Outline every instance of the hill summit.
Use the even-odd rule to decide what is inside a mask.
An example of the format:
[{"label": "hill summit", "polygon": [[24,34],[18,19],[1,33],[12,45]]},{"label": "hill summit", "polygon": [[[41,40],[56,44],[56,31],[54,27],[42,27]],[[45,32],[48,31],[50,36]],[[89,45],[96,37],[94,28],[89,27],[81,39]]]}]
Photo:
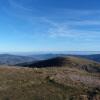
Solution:
[{"label": "hill summit", "polygon": [[90,72],[100,72],[100,63],[90,60],[79,57],[69,56],[64,57],[62,55],[61,57],[57,57],[45,60],[42,60],[38,61],[31,63],[33,62],[29,63],[18,64],[18,66],[29,67],[34,68],[35,67],[39,68],[46,67],[65,67],[76,68],[82,70],[84,70]]}]

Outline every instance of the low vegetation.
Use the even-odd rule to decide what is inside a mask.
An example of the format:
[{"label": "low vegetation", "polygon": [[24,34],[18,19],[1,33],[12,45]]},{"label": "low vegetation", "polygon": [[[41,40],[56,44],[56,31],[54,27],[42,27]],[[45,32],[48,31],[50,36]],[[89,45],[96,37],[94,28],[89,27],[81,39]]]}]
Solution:
[{"label": "low vegetation", "polygon": [[67,67],[59,67],[41,68],[20,68],[12,67],[12,68],[5,66],[1,66],[0,69],[0,100],[100,100],[100,74],[98,73],[89,73],[83,70],[69,68]]},{"label": "low vegetation", "polygon": [[68,56],[64,57],[60,56],[62,57],[57,57],[45,60],[42,60],[38,61],[31,63],[33,62],[26,64],[28,63],[17,64],[17,66],[29,67],[33,68],[37,67],[39,68],[43,68],[46,67],[44,68],[49,67],[61,67],[66,66],[64,67],[74,68],[87,71],[88,72],[95,72],[93,73],[97,72],[100,73],[100,63],[96,62],[92,60],[85,59],[80,57]]}]

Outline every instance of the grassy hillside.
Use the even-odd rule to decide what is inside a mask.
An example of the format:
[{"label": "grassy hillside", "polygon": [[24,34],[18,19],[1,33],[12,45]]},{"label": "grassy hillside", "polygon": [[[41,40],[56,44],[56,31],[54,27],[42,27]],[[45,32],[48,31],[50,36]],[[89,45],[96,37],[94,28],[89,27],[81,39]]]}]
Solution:
[{"label": "grassy hillside", "polygon": [[57,57],[46,60],[43,60],[31,63],[27,64],[28,63],[18,64],[18,66],[30,67],[34,68],[35,67],[41,68],[42,67],[60,67],[65,66],[66,67],[75,68],[83,70],[90,72],[100,72],[100,63],[90,60],[79,57],[68,56],[66,57]]},{"label": "grassy hillside", "polygon": [[65,67],[61,67],[57,68],[56,67],[52,68],[17,68],[15,67],[11,68],[7,66],[1,66],[0,69],[0,100],[100,100],[100,74],[98,73],[88,73],[88,72],[72,68]]}]

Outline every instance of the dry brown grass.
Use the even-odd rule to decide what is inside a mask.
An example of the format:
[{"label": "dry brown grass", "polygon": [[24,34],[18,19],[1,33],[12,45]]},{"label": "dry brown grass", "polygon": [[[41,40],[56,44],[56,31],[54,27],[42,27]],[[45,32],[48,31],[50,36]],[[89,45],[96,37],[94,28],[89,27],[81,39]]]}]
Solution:
[{"label": "dry brown grass", "polygon": [[[35,69],[29,68],[21,68],[11,67],[13,68],[6,66],[1,66],[0,69],[0,100],[79,100],[82,98],[86,98],[81,100],[90,100],[87,98],[94,93],[92,92],[98,91],[97,92],[93,98],[96,98],[97,95],[99,99],[99,97],[100,91],[95,88],[98,88],[99,88],[100,83],[99,85],[100,79],[99,74],[90,73],[76,69],[67,68],[63,67],[59,68],[33,68]],[[95,100],[97,99],[92,99]],[[95,91],[93,90],[95,89]],[[99,100],[98,98],[97,100]]]}]

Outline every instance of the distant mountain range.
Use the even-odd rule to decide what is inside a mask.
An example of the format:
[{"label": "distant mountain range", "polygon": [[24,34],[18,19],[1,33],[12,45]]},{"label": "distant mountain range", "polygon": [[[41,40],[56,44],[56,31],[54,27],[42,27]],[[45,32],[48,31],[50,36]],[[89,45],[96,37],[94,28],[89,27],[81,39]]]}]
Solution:
[{"label": "distant mountain range", "polygon": [[0,65],[14,65],[20,63],[22,63],[27,62],[25,63],[30,62],[36,61],[36,59],[32,57],[24,56],[13,55],[7,54],[0,54]]},{"label": "distant mountain range", "polygon": [[14,65],[23,63],[27,64],[25,63],[29,64],[37,61],[51,59],[51,58],[60,57],[65,57],[70,56],[79,57],[91,60],[98,62],[100,62],[100,54],[88,55],[72,55],[68,54],[70,55],[66,54],[39,54],[33,55],[23,56],[8,54],[0,54],[0,65]]}]

